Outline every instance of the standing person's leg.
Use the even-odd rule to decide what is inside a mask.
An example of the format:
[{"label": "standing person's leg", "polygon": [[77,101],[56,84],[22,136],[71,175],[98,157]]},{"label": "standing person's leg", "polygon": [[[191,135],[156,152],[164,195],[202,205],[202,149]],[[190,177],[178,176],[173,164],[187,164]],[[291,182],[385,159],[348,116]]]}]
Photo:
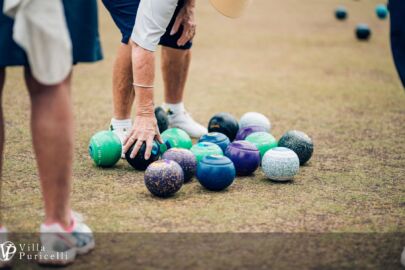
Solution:
[{"label": "standing person's leg", "polygon": [[113,72],[113,115],[113,119],[120,120],[125,120],[131,118],[131,111],[135,96],[132,84],[133,79],[132,78],[131,51],[131,45],[121,43],[118,49],[116,58],[114,63]]},{"label": "standing person's leg", "polygon": [[131,117],[132,107],[134,102],[135,94],[132,84],[133,80],[132,75],[132,70],[131,55],[132,49],[129,43],[130,36],[134,25],[140,0],[115,1],[113,0],[102,0],[103,4],[109,12],[114,22],[122,34],[121,43],[118,48],[112,74],[113,80],[112,90],[113,98],[113,116],[111,120],[110,127],[120,138],[123,141],[132,127],[132,122]]},{"label": "standing person's leg", "polygon": [[191,60],[191,49],[184,50],[169,48],[171,47],[162,46],[161,57],[162,55],[161,63],[161,67],[164,84],[164,99],[165,103],[170,104],[176,104],[182,102],[190,64]]},{"label": "standing person's leg", "polygon": [[66,78],[62,83],[51,86],[47,86],[40,83],[34,78],[28,68],[25,69],[25,79],[30,95],[32,107],[31,123],[33,142],[39,173],[44,201],[45,211],[45,224],[58,223],[67,229],[71,224],[70,200],[73,154],[73,119],[71,99],[70,95],[71,77]]},{"label": "standing person's leg", "polygon": [[[95,244],[91,230],[83,222],[80,217],[73,214],[70,207],[70,200],[72,181],[73,147],[74,142],[73,133],[73,117],[71,95],[71,74],[59,84],[53,85],[43,85],[36,80],[28,68],[25,68],[25,78],[31,101],[31,125],[34,149],[36,156],[43,197],[45,213],[45,220],[41,227],[41,243],[44,249],[39,252],[39,263],[65,265],[73,262],[78,254],[85,254],[94,248]],[[62,251],[64,256],[56,256]]]},{"label": "standing person's leg", "polygon": [[186,111],[183,103],[183,99],[191,58],[192,39],[195,33],[194,5],[194,1],[188,0],[189,1],[180,0],[173,16],[166,30],[160,41],[162,48],[162,55],[161,66],[164,83],[164,96],[165,98],[163,106],[168,113],[170,127],[176,127],[185,130],[190,136],[198,138],[207,132],[207,129],[195,121]]}]

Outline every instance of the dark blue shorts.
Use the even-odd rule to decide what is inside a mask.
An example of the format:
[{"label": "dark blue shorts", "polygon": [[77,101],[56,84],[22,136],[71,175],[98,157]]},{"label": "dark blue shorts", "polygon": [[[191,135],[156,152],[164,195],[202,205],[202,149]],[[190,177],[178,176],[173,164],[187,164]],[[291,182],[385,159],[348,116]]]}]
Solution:
[{"label": "dark blue shorts", "polygon": [[[139,5],[141,0],[103,0],[104,5],[110,13],[115,23],[121,32],[122,36],[121,43],[128,44],[131,35],[135,24],[136,16]],[[183,30],[181,26],[179,30],[175,35],[171,36],[170,32],[174,24],[176,18],[179,12],[184,5],[185,1],[183,0],[179,0],[178,5],[173,16],[173,17],[159,43],[160,45],[176,49],[182,49],[184,50],[189,49],[193,46],[191,41],[187,42],[184,46],[178,46],[177,42],[181,35]]]},{"label": "dark blue shorts", "polygon": [[405,0],[390,0],[388,6],[390,11],[391,25],[390,36],[391,34],[391,47],[394,60],[395,64],[404,87],[405,87]]},{"label": "dark blue shorts", "polygon": [[[97,0],[63,0],[64,9],[66,18],[67,26],[68,26],[73,48],[73,60],[74,64],[81,62],[94,62],[102,59],[102,53],[98,29],[98,21]],[[12,36],[14,21],[9,17],[5,15],[0,10],[0,67],[15,66],[28,66],[28,62],[27,57],[23,49],[16,44],[12,38]],[[0,0],[0,6],[2,10],[4,0]]]}]

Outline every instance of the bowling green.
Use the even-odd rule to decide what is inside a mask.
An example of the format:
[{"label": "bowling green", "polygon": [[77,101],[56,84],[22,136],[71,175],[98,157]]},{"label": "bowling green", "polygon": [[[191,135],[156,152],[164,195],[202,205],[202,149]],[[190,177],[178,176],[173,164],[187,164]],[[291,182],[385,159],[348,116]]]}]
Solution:
[{"label": "bowling green", "polygon": [[[293,182],[282,184],[267,181],[260,169],[251,177],[238,178],[227,191],[216,193],[203,189],[196,180],[184,186],[175,197],[163,200],[152,197],[143,185],[143,172],[135,172],[123,159],[113,169],[101,169],[94,167],[87,153],[88,140],[95,132],[108,128],[112,112],[111,73],[116,49],[120,41],[120,35],[106,11],[100,5],[100,29],[105,59],[101,63],[78,65],[74,71],[73,93],[76,128],[73,199],[73,209],[84,214],[89,225],[97,232],[405,232],[405,92],[401,86],[394,67],[389,46],[389,20],[379,21],[373,11],[378,1],[342,1],[350,11],[348,20],[341,22],[335,20],[333,13],[337,1],[309,0],[285,0],[281,1],[255,1],[245,16],[237,21],[223,18],[205,1],[198,1],[198,34],[194,41],[193,57],[185,100],[186,106],[195,119],[206,125],[213,114],[222,111],[229,112],[238,117],[249,111],[258,111],[268,116],[273,124],[272,133],[277,139],[288,129],[302,130],[311,136],[315,144],[314,156],[308,164],[302,168]],[[21,68],[10,68],[8,74],[3,99],[7,142],[6,146],[1,197],[1,213],[7,226],[13,231],[36,232],[43,217],[41,195],[29,128],[29,99],[24,86]],[[354,27],[359,22],[367,22],[374,31],[370,42],[358,42],[354,36]],[[156,88],[156,104],[162,103],[162,80],[158,70]]]}]

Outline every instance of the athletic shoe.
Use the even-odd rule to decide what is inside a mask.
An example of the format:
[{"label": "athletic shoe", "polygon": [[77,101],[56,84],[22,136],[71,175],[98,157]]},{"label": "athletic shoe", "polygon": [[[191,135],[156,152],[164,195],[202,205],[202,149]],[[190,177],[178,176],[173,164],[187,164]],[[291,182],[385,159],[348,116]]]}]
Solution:
[{"label": "athletic shoe", "polygon": [[42,224],[40,230],[41,235],[40,238],[44,250],[39,252],[39,264],[55,265],[59,265],[61,266],[73,263],[77,255],[83,255],[88,253],[95,247],[95,243],[92,231],[86,224],[84,224],[81,215],[74,213],[72,214],[73,224],[68,230],[63,229],[61,225],[57,223],[49,225]]},{"label": "athletic shoe", "polygon": [[183,130],[191,137],[195,138],[199,138],[203,135],[207,133],[208,133],[207,128],[196,122],[187,111],[177,112],[179,113],[173,113],[169,108],[168,112],[169,126],[171,128],[179,128]]},{"label": "athletic shoe", "polygon": [[[126,126],[114,126],[111,122],[110,125],[110,131],[113,131],[119,138],[121,142],[122,145],[123,143],[126,138],[132,127],[130,125]],[[123,159],[125,158],[125,154],[122,152],[121,158]]]},{"label": "athletic shoe", "polygon": [[[7,229],[4,227],[0,227],[0,245],[6,243],[8,239],[7,236]],[[0,268],[5,268],[10,266],[11,262],[12,261],[4,261],[4,258],[2,258],[2,254],[0,254]]]}]

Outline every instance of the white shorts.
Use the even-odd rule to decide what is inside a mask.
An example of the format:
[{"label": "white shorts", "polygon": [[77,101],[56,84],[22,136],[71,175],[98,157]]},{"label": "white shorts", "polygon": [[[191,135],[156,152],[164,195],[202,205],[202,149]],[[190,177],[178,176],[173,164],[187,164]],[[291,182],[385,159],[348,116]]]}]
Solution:
[{"label": "white shorts", "polygon": [[135,23],[131,37],[131,40],[141,47],[147,50],[152,51],[156,51],[157,47],[162,36],[164,35],[176,9],[179,0],[141,0],[138,10]]}]

